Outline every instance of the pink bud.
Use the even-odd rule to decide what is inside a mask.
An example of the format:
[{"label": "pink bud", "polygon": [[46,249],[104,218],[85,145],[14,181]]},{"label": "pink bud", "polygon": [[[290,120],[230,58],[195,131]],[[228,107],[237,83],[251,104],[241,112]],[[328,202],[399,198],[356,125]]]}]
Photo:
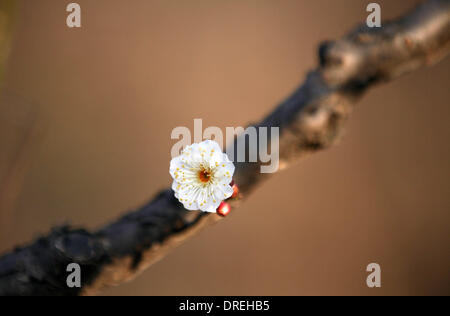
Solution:
[{"label": "pink bud", "polygon": [[230,205],[226,202],[223,201],[219,206],[216,211],[218,215],[224,217],[226,216],[230,213],[231,209]]}]

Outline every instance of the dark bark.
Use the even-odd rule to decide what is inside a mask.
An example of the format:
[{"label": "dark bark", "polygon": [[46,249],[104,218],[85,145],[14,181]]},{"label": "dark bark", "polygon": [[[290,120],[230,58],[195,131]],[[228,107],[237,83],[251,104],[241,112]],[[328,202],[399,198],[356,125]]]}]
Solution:
[{"label": "dark bark", "polygon": [[[338,41],[323,43],[318,50],[319,67],[308,75],[303,85],[256,126],[280,127],[280,166],[284,168],[303,154],[318,151],[333,144],[359,97],[370,87],[379,82],[393,79],[400,75],[440,60],[450,51],[450,0],[431,0],[421,5],[404,17],[384,24],[382,28],[368,28],[362,25]],[[170,189],[162,192],[139,210],[131,212],[109,225],[95,232],[64,227],[58,229],[23,248],[19,248],[0,258],[0,294],[5,295],[67,295],[92,294],[104,287],[121,283],[135,276],[161,257],[169,250],[203,227],[220,219],[218,215],[185,211]],[[241,190],[240,198],[246,197],[268,174],[260,174],[260,163],[236,163],[235,180]],[[82,289],[71,289],[66,286],[66,265],[72,262],[80,263],[82,271]],[[233,207],[237,206],[237,200],[231,202]]]}]

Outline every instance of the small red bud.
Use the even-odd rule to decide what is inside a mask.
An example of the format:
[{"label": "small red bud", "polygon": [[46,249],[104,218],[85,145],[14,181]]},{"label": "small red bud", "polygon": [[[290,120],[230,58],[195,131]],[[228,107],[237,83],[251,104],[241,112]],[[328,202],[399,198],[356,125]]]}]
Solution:
[{"label": "small red bud", "polygon": [[230,213],[231,209],[230,205],[226,202],[223,201],[219,206],[216,211],[218,215],[224,217],[226,216]]},{"label": "small red bud", "polygon": [[233,190],[233,194],[232,194],[231,198],[233,198],[237,197],[239,193],[239,189],[237,185],[234,181],[233,179],[232,182],[230,184]]}]

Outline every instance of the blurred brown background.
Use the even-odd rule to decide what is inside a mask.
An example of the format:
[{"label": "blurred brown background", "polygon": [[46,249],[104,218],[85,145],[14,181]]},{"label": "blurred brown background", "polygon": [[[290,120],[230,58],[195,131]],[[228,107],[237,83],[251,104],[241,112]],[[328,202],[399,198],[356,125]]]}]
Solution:
[{"label": "blurred brown background", "polygon": [[[69,29],[66,25],[66,5],[72,1],[23,0],[8,69],[2,107],[0,135],[0,179],[11,181],[7,186],[11,207],[2,207],[0,252],[6,251],[15,245],[27,242],[56,225],[67,223],[94,228],[147,201],[156,191],[169,185],[170,133],[175,126],[193,127],[193,118],[202,118],[204,126],[241,126],[261,118],[301,82],[306,72],[316,65],[316,47],[322,40],[337,38],[366,18],[366,5],[371,1],[351,0],[340,1],[210,0],[169,1],[77,0],[82,9],[82,29]],[[370,91],[359,104],[338,147],[308,157],[265,183],[229,218],[197,235],[130,283],[105,291],[104,295],[260,295],[359,294],[376,295],[450,294],[450,255],[449,251],[450,209],[449,82],[450,62],[448,58],[436,66],[421,70]],[[383,20],[402,14],[420,1],[380,1]],[[372,262],[380,263],[382,270],[382,289],[366,288],[366,266]]]}]

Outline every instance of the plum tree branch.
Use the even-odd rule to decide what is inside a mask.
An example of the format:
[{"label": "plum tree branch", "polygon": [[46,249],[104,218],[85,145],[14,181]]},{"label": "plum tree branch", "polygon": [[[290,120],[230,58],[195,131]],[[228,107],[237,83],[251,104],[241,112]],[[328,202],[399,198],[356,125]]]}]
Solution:
[{"label": "plum tree branch", "polygon": [[[308,74],[303,84],[255,127],[280,127],[280,167],[284,168],[306,153],[311,153],[332,145],[342,129],[356,102],[368,88],[379,82],[388,81],[422,66],[432,64],[447,55],[450,50],[450,0],[431,0],[420,5],[404,17],[383,24],[382,28],[368,28],[364,24],[337,41],[321,44],[318,52],[319,66]],[[18,248],[0,258],[0,295],[84,295],[93,294],[105,287],[119,284],[134,277],[162,257],[168,251],[185,240],[200,229],[221,219],[218,215],[186,211],[174,197],[173,192],[169,189],[161,192],[146,205],[125,215],[114,222],[94,232],[67,227],[57,228],[47,235],[22,248]],[[260,181],[270,176],[260,173],[260,162],[252,163],[237,162],[234,179],[240,189],[240,198],[231,202],[235,208],[240,199],[247,197]],[[66,265],[72,262],[80,263],[82,271],[82,288],[68,288],[66,284]]]}]

